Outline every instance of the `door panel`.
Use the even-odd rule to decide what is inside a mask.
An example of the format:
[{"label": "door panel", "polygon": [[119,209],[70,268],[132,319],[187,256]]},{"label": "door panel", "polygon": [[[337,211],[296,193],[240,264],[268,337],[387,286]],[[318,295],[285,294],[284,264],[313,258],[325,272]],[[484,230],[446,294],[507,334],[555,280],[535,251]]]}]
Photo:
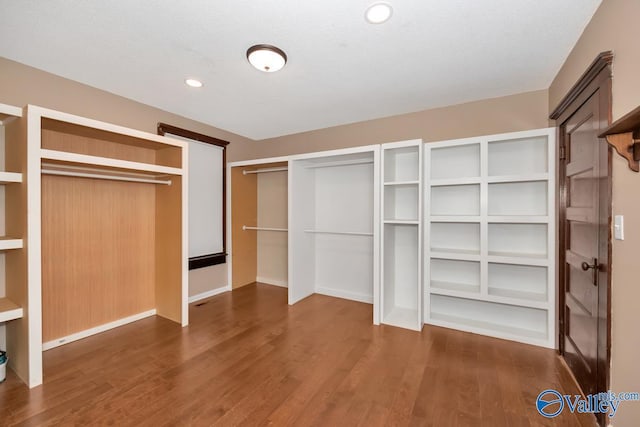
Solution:
[{"label": "door panel", "polygon": [[597,92],[584,103],[566,123],[564,139],[566,154],[566,182],[568,182],[566,198],[565,251],[565,290],[564,355],[570,367],[574,372],[584,392],[588,394],[596,392],[598,313],[598,297],[597,286],[598,278],[593,268],[588,268],[598,257],[599,239],[599,156],[598,152],[599,108]]}]

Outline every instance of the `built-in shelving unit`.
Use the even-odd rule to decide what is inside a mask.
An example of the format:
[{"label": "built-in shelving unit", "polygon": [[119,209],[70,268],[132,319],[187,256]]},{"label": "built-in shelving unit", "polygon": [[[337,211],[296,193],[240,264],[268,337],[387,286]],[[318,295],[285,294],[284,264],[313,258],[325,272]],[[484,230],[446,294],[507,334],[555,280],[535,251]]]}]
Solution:
[{"label": "built-in shelving unit", "polygon": [[[4,187],[16,189],[14,195],[21,217],[7,221],[7,233],[17,238],[0,240],[0,247],[13,257],[11,272],[21,284],[15,299],[6,294],[20,309],[10,308],[14,316],[29,315],[7,323],[7,345],[13,370],[31,387],[41,384],[43,379],[41,351],[155,314],[184,326],[188,324],[187,236],[186,229],[187,157],[185,142],[35,106],[28,105],[17,135],[20,151],[7,157],[7,169],[12,173],[0,175],[0,179],[11,182]],[[29,239],[22,243],[20,235]]]},{"label": "built-in shelving unit", "polygon": [[382,144],[382,171],[383,179],[381,204],[383,213],[383,220],[381,238],[381,264],[382,292],[380,309],[382,323],[415,330],[422,330],[422,294],[421,237],[422,227],[421,223],[422,213],[422,140],[413,140],[394,143]]},{"label": "built-in shelving unit", "polygon": [[425,210],[425,323],[459,329],[549,347],[555,347],[554,235],[555,201],[554,165],[555,141],[553,128],[532,131],[426,144],[424,158],[426,171]]},{"label": "built-in shelving unit", "polygon": [[25,159],[23,155],[24,145],[22,139],[24,124],[22,120],[22,108],[0,104],[0,237],[0,285],[0,350],[6,350],[10,357],[11,368],[15,368],[14,355],[19,354],[19,349],[16,353],[16,344],[20,341],[26,304],[24,297],[27,285],[20,258],[24,252],[24,229],[21,225],[26,217],[26,209],[20,201],[23,193],[24,185],[23,175]]}]

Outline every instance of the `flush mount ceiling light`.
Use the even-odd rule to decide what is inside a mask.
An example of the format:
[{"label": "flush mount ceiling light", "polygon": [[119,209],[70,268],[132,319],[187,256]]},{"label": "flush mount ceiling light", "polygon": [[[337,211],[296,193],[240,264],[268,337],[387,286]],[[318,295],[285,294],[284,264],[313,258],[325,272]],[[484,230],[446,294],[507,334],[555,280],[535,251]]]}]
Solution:
[{"label": "flush mount ceiling light", "polygon": [[261,44],[250,47],[247,51],[247,60],[257,69],[264,72],[275,72],[283,68],[287,61],[287,56],[282,50],[274,46],[266,44]]},{"label": "flush mount ceiling light", "polygon": [[191,87],[195,88],[199,88],[203,86],[203,83],[200,81],[196,79],[189,78],[185,80],[185,84]]},{"label": "flush mount ceiling light", "polygon": [[393,11],[391,5],[385,2],[378,2],[373,4],[368,7],[365,13],[365,18],[369,23],[374,24],[380,24],[385,22],[391,18]]}]

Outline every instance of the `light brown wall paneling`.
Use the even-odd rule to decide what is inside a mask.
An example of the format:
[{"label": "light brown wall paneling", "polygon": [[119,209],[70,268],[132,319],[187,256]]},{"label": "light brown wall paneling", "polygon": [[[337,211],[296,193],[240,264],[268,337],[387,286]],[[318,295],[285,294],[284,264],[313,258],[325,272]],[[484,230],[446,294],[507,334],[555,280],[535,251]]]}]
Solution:
[{"label": "light brown wall paneling", "polygon": [[168,186],[164,185],[155,186],[156,193],[155,228],[155,301],[158,315],[180,323],[182,322],[182,289],[180,285],[182,281],[182,249],[181,245],[182,237],[181,231],[182,219],[182,200],[181,196],[182,184],[182,177],[171,177],[172,184]]},{"label": "light brown wall paneling", "polygon": [[43,338],[45,342],[155,308],[155,212],[156,190],[155,185],[68,177],[42,176],[42,272]]},{"label": "light brown wall paneling", "polygon": [[[614,240],[612,254],[612,289],[611,302],[612,318],[611,367],[611,390],[616,391],[637,391],[640,387],[640,371],[637,364],[640,348],[637,327],[640,322],[640,312],[637,306],[640,299],[640,286],[638,286],[637,255],[640,251],[640,199],[636,196],[640,181],[640,174],[630,171],[625,160],[621,156],[613,154],[613,215],[625,215],[625,241]],[[640,4],[637,0],[604,0],[583,33],[551,85],[549,92],[549,111],[553,110],[592,61],[600,52],[610,50],[614,52],[613,71],[613,121],[619,118],[640,104],[640,53],[637,30]],[[615,426],[635,425],[640,418],[640,402],[623,402],[612,422]]]},{"label": "light brown wall paneling", "polygon": [[256,226],[257,222],[257,179],[256,174],[243,174],[244,167],[233,167],[231,171],[231,209],[232,243],[231,254],[233,258],[232,267],[232,288],[237,288],[255,282],[257,273],[257,237],[255,231],[243,231],[243,225]]},{"label": "light brown wall paneling", "polygon": [[[257,179],[257,223],[261,226],[287,229],[288,223],[288,171],[283,171],[258,174]],[[288,266],[288,232],[258,232],[257,237],[257,276],[268,284],[283,285],[287,284]]]}]

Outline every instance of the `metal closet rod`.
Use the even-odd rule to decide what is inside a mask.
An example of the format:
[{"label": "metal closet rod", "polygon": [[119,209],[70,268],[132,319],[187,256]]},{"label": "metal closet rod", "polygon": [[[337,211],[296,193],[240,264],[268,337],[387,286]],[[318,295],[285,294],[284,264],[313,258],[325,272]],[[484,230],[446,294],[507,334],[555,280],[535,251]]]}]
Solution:
[{"label": "metal closet rod", "polygon": [[263,227],[254,227],[243,225],[242,229],[244,231],[248,230],[265,231],[288,232],[286,231],[289,231],[285,228],[281,228]]},{"label": "metal closet rod", "polygon": [[287,171],[289,167],[274,167],[272,168],[267,168],[252,170],[243,170],[243,174],[245,175],[249,174],[253,174],[270,172]]},{"label": "metal closet rod", "polygon": [[143,183],[147,183],[165,185],[172,185],[172,180],[164,180],[148,178],[140,178],[115,175],[100,174],[85,172],[80,172],[65,170],[58,170],[42,169],[41,172],[44,175],[69,176],[95,179],[110,180]]}]

